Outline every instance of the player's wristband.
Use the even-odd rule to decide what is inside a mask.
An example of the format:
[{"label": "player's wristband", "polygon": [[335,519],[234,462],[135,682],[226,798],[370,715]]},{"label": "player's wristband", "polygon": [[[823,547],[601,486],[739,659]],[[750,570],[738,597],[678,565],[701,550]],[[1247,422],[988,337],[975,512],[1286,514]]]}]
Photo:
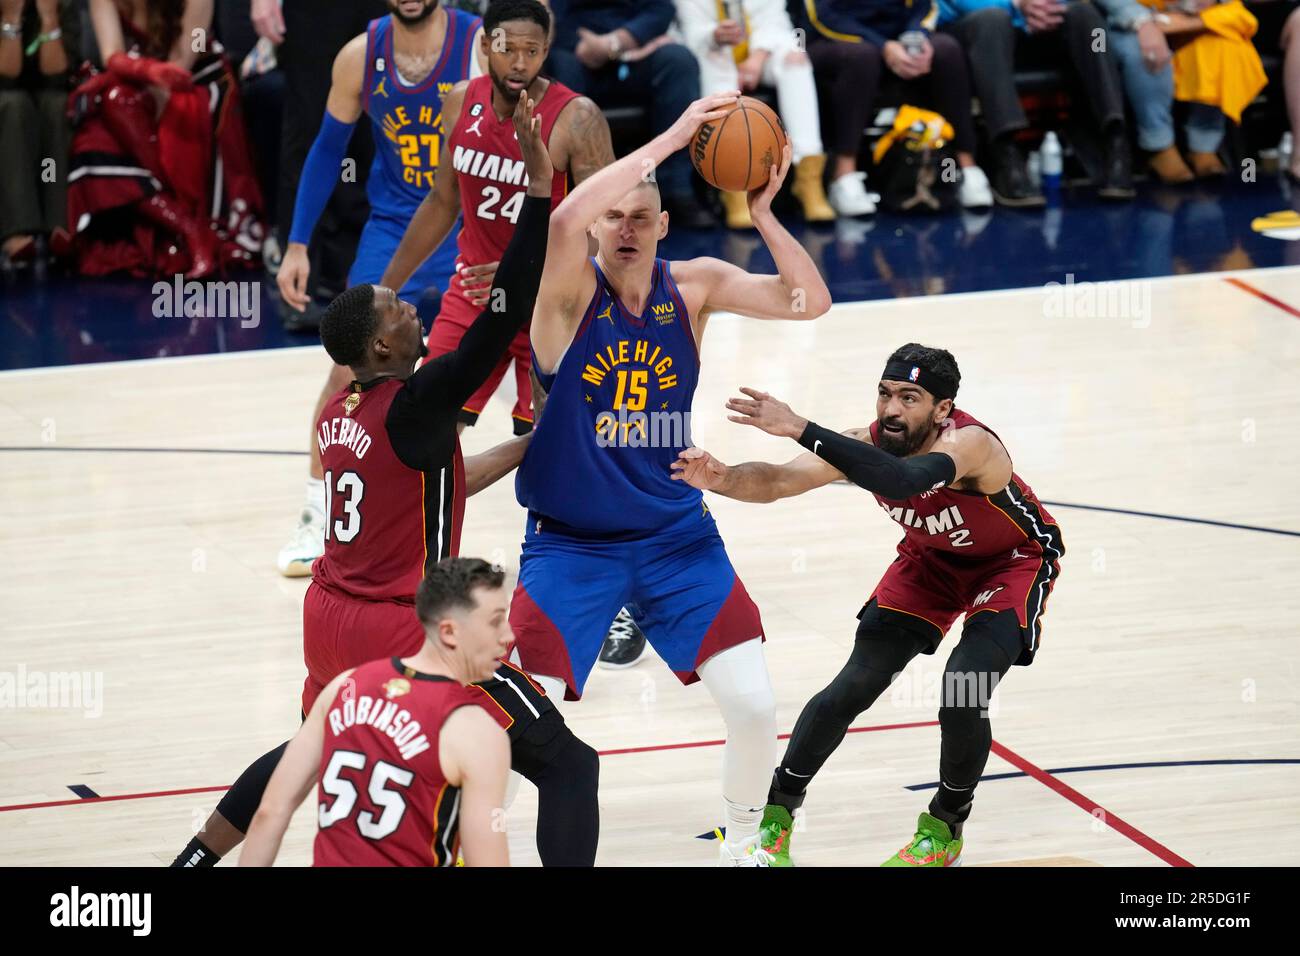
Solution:
[{"label": "player's wristband", "polygon": [[289,242],[309,244],[315,226],[339,180],[340,165],[345,155],[355,123],[343,123],[326,111],[318,134],[312,145],[302,169],[295,202]]},{"label": "player's wristband", "polygon": [[950,484],[956,478],[956,464],[948,454],[934,452],[910,458],[899,458],[872,445],[824,428],[810,421],[798,439],[799,444],[839,470],[852,482],[887,499],[902,500],[925,491],[936,489]]}]

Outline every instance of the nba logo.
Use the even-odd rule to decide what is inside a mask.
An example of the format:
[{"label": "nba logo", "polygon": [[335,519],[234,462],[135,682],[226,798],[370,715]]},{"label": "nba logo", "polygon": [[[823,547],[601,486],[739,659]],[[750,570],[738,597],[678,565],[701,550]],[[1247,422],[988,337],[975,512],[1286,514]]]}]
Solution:
[{"label": "nba logo", "polygon": [[909,381],[914,382],[918,381],[919,377],[919,367],[914,366],[911,370],[909,374]]}]

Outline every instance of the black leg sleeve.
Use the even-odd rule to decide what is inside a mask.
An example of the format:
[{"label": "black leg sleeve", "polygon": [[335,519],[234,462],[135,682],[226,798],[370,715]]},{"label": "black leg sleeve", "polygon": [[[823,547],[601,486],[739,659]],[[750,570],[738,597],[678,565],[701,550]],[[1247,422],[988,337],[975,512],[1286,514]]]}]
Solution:
[{"label": "black leg sleeve", "polygon": [[940,787],[932,803],[931,812],[959,822],[967,815],[975,787],[987,763],[992,739],[988,708],[991,695],[1022,650],[1023,640],[1017,617],[1012,609],[994,613],[979,613],[967,619],[961,640],[948,659],[945,668],[939,717],[941,728]]},{"label": "black leg sleeve", "polygon": [[216,811],[238,830],[246,834],[266,788],[273,773],[288,745],[287,741],[260,757],[244,771],[217,805]]},{"label": "black leg sleeve", "polygon": [[560,732],[569,738],[542,767],[525,776],[538,787],[539,799],[536,838],[538,850],[544,866],[590,867],[594,865],[599,833],[599,810],[597,798],[599,770],[599,758],[596,751],[579,739],[566,727]]},{"label": "black leg sleeve", "polygon": [[774,789],[768,800],[796,809],[807,785],[842,741],[852,721],[873,703],[914,656],[931,646],[933,637],[905,627],[873,604],[864,609],[849,660],[829,685],[810,700],[799,716],[784,758],[774,777]]}]

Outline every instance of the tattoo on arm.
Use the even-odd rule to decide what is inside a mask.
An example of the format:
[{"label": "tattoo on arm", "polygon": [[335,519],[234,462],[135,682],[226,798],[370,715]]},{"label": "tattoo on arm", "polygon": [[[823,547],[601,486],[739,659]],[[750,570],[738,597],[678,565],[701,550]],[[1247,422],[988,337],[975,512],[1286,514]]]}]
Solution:
[{"label": "tattoo on arm", "polygon": [[567,129],[569,145],[568,169],[576,185],[615,161],[608,123],[599,108],[589,99],[583,97],[574,101],[567,111],[570,117]]}]

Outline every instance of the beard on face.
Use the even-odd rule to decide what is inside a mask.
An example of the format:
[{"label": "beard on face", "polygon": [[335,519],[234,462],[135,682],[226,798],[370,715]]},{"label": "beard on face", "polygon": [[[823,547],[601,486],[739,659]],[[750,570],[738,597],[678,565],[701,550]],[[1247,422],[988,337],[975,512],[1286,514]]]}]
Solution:
[{"label": "beard on face", "polygon": [[414,15],[408,15],[401,12],[401,0],[390,0],[389,4],[390,12],[398,21],[407,26],[412,26],[422,22],[430,17],[438,7],[438,2],[426,3],[420,12]]},{"label": "beard on face", "polygon": [[[908,430],[906,423],[900,419],[886,419],[878,418],[878,424],[876,444],[881,450],[900,458],[908,456],[917,450],[924,442],[928,429],[923,423],[914,430]],[[905,430],[901,434],[888,432],[884,427],[887,421],[892,426],[898,426]]]}]

